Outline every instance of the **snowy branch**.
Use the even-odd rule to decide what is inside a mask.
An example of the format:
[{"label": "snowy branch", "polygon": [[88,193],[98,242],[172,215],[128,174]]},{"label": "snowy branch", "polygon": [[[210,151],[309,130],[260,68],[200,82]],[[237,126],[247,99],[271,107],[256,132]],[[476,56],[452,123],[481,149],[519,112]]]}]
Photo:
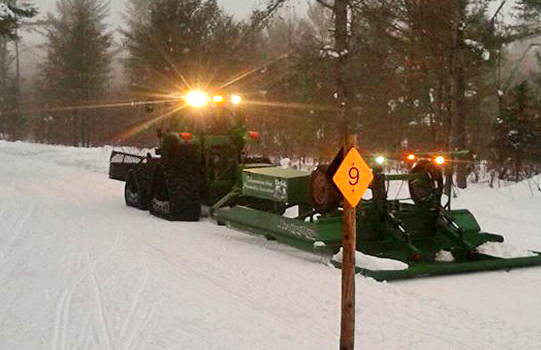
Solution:
[{"label": "snowy branch", "polygon": [[334,10],[334,6],[333,6],[329,4],[324,0],[316,0],[316,2],[326,8],[331,9],[329,10]]}]

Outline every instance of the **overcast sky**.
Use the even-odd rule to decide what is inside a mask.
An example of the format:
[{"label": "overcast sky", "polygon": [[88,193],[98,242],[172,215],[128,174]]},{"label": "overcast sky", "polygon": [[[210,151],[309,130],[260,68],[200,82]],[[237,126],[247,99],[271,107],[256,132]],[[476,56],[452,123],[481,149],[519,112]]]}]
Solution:
[{"label": "overcast sky", "polygon": [[[218,0],[219,5],[223,7],[228,13],[233,14],[239,19],[244,19],[250,14],[251,10],[260,5],[265,3],[265,0]],[[120,14],[125,10],[125,0],[109,0],[111,7],[111,23],[120,23]],[[55,10],[55,5],[57,0],[30,0],[39,7],[41,13],[52,12]],[[304,4],[311,0],[292,0],[291,3],[298,4]],[[507,1],[506,8],[510,8],[515,1]],[[490,5],[495,10],[499,4],[499,2],[494,2]]]},{"label": "overcast sky", "polygon": [[[236,15],[239,19],[244,18],[248,15],[255,6],[261,3],[261,0],[218,0],[218,3],[225,8],[226,12]],[[125,7],[124,4],[126,0],[110,0],[111,10],[111,19],[112,23],[118,23],[120,13],[124,11]],[[56,0],[35,0],[32,2],[39,7],[41,13],[53,12],[55,9]]]}]

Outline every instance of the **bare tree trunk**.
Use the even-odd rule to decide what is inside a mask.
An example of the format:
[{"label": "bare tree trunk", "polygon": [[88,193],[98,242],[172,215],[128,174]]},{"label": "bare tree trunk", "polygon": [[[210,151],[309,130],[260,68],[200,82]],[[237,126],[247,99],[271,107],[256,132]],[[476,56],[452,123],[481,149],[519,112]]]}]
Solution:
[{"label": "bare tree trunk", "polygon": [[[7,77],[8,73],[8,58],[7,39],[0,36],[0,109],[6,109],[6,99],[8,88],[8,81]],[[7,121],[8,116],[4,115],[0,115],[0,133],[7,133],[8,124]]]},{"label": "bare tree trunk", "polygon": [[84,111],[80,110],[79,113],[81,120],[81,126],[80,145],[78,146],[82,147],[85,147],[86,133],[86,116]]},{"label": "bare tree trunk", "polygon": [[24,132],[23,130],[24,126],[23,117],[21,110],[21,85],[20,62],[19,41],[17,38],[14,42],[15,53],[16,73],[14,85],[14,94],[13,98],[14,106],[13,133],[17,139],[18,139],[24,136]]},{"label": "bare tree trunk", "polygon": [[[451,138],[450,143],[453,150],[462,150],[467,149],[466,115],[465,104],[465,74],[464,39],[463,32],[464,28],[465,6],[464,0],[456,0],[453,23],[454,27],[455,44],[453,48],[452,73],[452,84],[453,92],[452,96],[453,100],[453,112],[451,122]],[[459,162],[456,167],[456,176],[457,186],[462,189],[467,187],[467,167],[465,163]]]},{"label": "bare tree trunk", "polygon": [[[356,210],[348,202],[344,200],[344,208],[343,229],[344,233],[342,243],[343,247],[342,276],[342,306],[340,350],[354,350],[355,322],[355,267],[356,235]],[[344,148],[346,152],[351,148],[356,146],[356,139],[355,134],[357,125],[357,121],[352,120],[352,111],[346,74],[348,55],[348,8],[350,4],[350,0],[335,0],[333,8],[335,23],[334,37],[335,41],[335,49],[338,54],[335,66],[336,92],[338,97],[340,118],[344,136]]]}]

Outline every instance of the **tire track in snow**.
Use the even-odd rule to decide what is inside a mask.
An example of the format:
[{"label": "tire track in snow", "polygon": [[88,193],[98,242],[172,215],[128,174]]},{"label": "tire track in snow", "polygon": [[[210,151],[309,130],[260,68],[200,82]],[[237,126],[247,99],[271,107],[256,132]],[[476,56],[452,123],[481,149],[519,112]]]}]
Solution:
[{"label": "tire track in snow", "polygon": [[400,327],[410,330],[412,334],[418,334],[441,341],[450,345],[452,345],[452,349],[479,350],[483,350],[483,348],[473,347],[464,342],[457,341],[455,335],[447,335],[447,336],[439,334],[429,332],[421,330],[422,325],[418,328],[412,327],[403,323],[399,323]]},{"label": "tire track in snow", "polygon": [[[13,245],[23,234],[24,229],[33,213],[36,213],[36,203],[31,203],[24,207],[24,212],[18,215],[18,216],[14,223],[10,225],[10,229],[6,227],[5,231],[7,236],[7,232],[14,232],[6,238],[6,241],[3,246],[3,250],[0,254],[0,280],[6,280],[11,271],[8,269],[13,269],[17,266],[10,263],[9,259],[5,259],[7,256]],[[0,325],[4,322],[8,310],[12,307],[10,301],[3,300],[3,302],[0,306]],[[0,225],[0,234],[3,228]]]},{"label": "tire track in snow", "polygon": [[136,341],[136,336],[140,333],[147,328],[154,318],[156,310],[156,307],[153,305],[147,308],[143,313],[143,317],[139,318],[139,320],[136,324],[131,333],[129,338],[128,338],[123,342],[126,344],[124,348],[125,350],[129,350],[136,349],[138,346],[137,342],[134,346],[134,341]]},{"label": "tire track in snow", "polygon": [[87,342],[88,334],[89,334],[88,330],[88,326],[92,315],[89,312],[84,318],[81,329],[82,331],[78,336],[74,345],[73,349],[84,349],[85,347],[85,343]]},{"label": "tire track in snow", "polygon": [[102,298],[103,292],[102,288],[97,278],[94,265],[92,269],[92,279],[95,296],[96,304],[96,310],[99,321],[99,325],[100,331],[102,338],[107,346],[107,349],[116,349],[113,342],[110,329],[107,318],[105,315],[104,310]]},{"label": "tire track in snow", "polygon": [[[267,307],[266,301],[262,301],[255,297],[239,293],[229,286],[228,280],[223,278],[222,274],[217,272],[223,270],[223,265],[212,259],[202,251],[196,250],[187,250],[181,246],[175,260],[164,259],[164,255],[163,251],[153,244],[148,244],[148,248],[151,249],[158,259],[178,270],[190,271],[195,276],[206,281],[213,290],[225,292],[234,297],[241,304],[253,308],[257,308],[264,311],[266,316],[273,320],[275,324],[288,324],[289,329],[294,329],[299,334],[306,332],[310,334],[314,339],[318,339],[323,343],[329,336],[333,336],[332,331],[322,330],[318,331],[308,328],[274,309]],[[203,270],[196,268],[192,266],[192,260],[183,257],[195,254],[202,259],[194,259],[198,261],[204,260],[204,263],[199,263],[207,268]]]},{"label": "tire track in snow", "polygon": [[[125,340],[124,342],[126,345],[125,349],[127,350],[131,349],[130,345],[139,331],[138,327],[133,327],[131,334],[126,334],[130,325],[133,321],[136,310],[140,304],[142,294],[148,283],[149,273],[149,269],[147,259],[145,254],[141,253],[143,265],[142,275],[138,282],[137,288],[134,296],[133,296],[131,304],[123,323],[120,330],[120,337]],[[148,318],[148,313],[144,315]]]},{"label": "tire track in snow", "polygon": [[122,231],[118,231],[115,241],[109,250],[93,261],[89,263],[63,292],[61,296],[57,307],[52,340],[51,341],[51,350],[64,350],[66,347],[67,330],[69,325],[69,312],[71,301],[73,294],[77,287],[87,276],[90,271],[115,250],[117,249],[120,243],[123,233]]},{"label": "tire track in snow", "polygon": [[[92,273],[94,289],[96,300],[96,310],[99,321],[98,324],[99,330],[98,330],[108,349],[116,350],[119,344],[124,344],[123,349],[128,350],[137,348],[136,336],[150,324],[154,318],[156,307],[152,305],[145,308],[139,313],[136,312],[141,303],[141,296],[147,286],[149,277],[149,270],[147,260],[145,256],[141,253],[143,265],[142,273],[137,284],[135,293],[133,297],[129,308],[120,329],[118,337],[115,337],[112,331],[113,327],[109,323],[103,302],[103,289],[96,274],[94,266]],[[131,327],[131,332],[127,332]]]},{"label": "tire track in snow", "polygon": [[[486,344],[488,339],[483,339],[485,333],[481,333],[472,340],[462,339],[456,339],[456,332],[450,331],[443,325],[436,330],[428,331],[426,329],[426,321],[420,318],[414,313],[406,312],[405,314],[411,322],[407,324],[403,322],[395,322],[401,328],[408,329],[413,334],[418,334],[452,345],[452,349],[479,350],[484,350],[486,346],[476,344]],[[508,328],[504,325],[500,325],[501,329],[490,329],[493,331],[498,331],[503,332],[508,331]],[[463,326],[466,328],[471,326],[471,321],[468,326]],[[476,318],[475,322],[480,322]],[[491,341],[496,341],[492,337]]]},{"label": "tire track in snow", "polygon": [[24,208],[24,214],[20,215],[19,218],[13,226],[13,234],[10,235],[6,242],[2,253],[0,256],[0,258],[5,258],[8,252],[16,241],[22,236],[25,227],[29,219],[36,211],[37,204],[34,201]]}]

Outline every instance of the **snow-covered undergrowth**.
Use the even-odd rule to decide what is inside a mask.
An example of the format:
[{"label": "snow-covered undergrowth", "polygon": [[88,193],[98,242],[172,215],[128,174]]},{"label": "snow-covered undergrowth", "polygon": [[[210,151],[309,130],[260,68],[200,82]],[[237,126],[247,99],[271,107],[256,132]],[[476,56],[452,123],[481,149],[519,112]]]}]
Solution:
[{"label": "snow-covered undergrowth", "polygon": [[4,20],[17,18],[13,12],[4,2],[0,3],[0,20]]},{"label": "snow-covered undergrowth", "polygon": [[442,250],[438,252],[435,257],[435,260],[441,262],[451,262],[455,260],[454,257],[451,252],[444,250]]},{"label": "snow-covered undergrowth", "polygon": [[[123,183],[106,179],[110,148],[82,149],[0,141],[0,312],[0,349],[16,350],[55,349],[236,349],[330,349],[339,347],[340,271],[325,264],[316,256],[276,243],[217,226],[206,220],[196,223],[177,223],[160,220],[144,212],[125,207],[122,196]],[[537,350],[541,341],[541,268],[524,269],[422,279],[391,283],[380,283],[357,276],[357,348],[377,350],[402,349]],[[522,183],[511,187],[494,190],[475,185],[460,193],[455,205],[473,211],[483,230],[503,234],[510,245],[540,251],[541,247],[540,217],[541,195]]]}]

